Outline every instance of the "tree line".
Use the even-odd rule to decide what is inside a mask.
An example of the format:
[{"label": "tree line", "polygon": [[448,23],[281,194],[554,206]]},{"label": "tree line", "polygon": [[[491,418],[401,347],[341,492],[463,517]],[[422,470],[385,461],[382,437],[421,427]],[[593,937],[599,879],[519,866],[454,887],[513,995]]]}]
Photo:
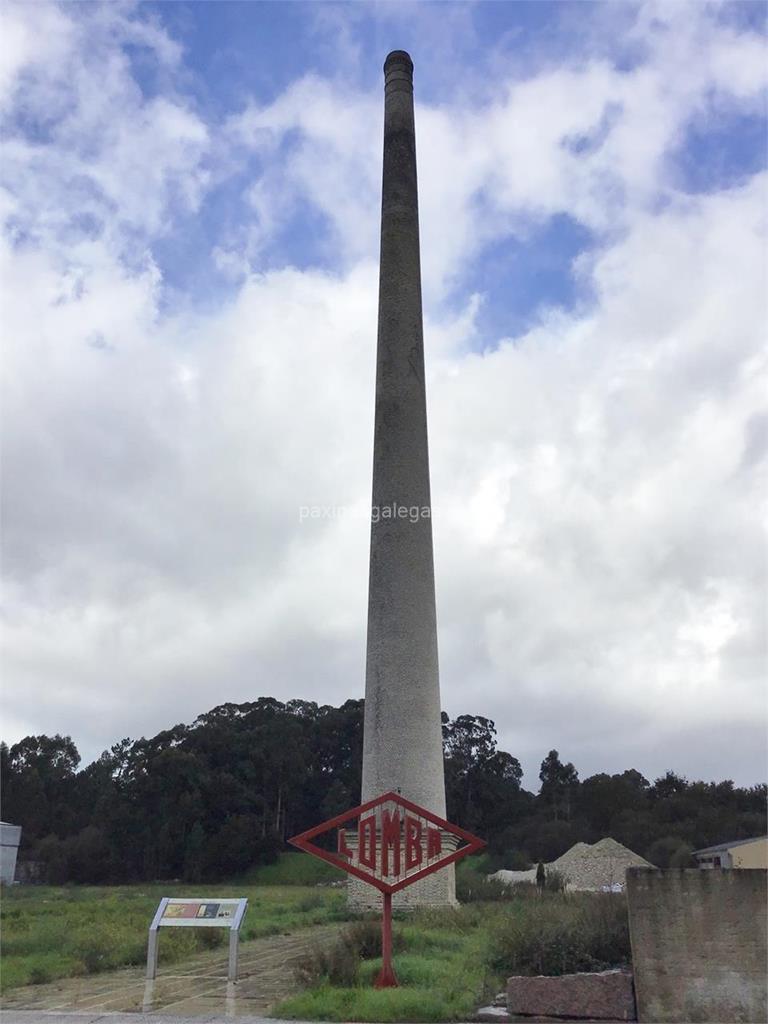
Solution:
[{"label": "tree line", "polygon": [[[275,858],[290,837],[359,803],[362,759],[363,700],[349,700],[337,708],[299,700],[284,702],[265,697],[249,703],[220,705],[188,725],[180,724],[149,739],[124,739],[84,768],[71,737],[30,736],[13,745],[0,744],[3,820],[23,826],[21,859],[35,862],[44,881],[100,883],[179,878],[193,882],[231,877]],[[489,867],[521,868],[555,859],[573,844],[611,836],[659,866],[686,866],[694,848],[766,833],[766,785],[738,788],[731,782],[691,782],[671,771],[651,783],[634,769],[611,775],[602,773],[580,780],[577,769],[552,749],[542,761],[538,794],[523,789],[520,761],[498,747],[494,722],[481,716],[462,715],[452,720],[443,715],[448,818],[488,840]]]}]

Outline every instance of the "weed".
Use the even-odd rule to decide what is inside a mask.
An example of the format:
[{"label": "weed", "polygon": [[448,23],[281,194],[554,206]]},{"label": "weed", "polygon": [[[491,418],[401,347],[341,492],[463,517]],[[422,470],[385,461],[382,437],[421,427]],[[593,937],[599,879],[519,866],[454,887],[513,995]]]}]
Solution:
[{"label": "weed", "polygon": [[481,875],[468,872],[464,872],[457,877],[456,884],[457,897],[461,903],[478,902],[502,902],[513,898],[510,887],[498,879],[494,878],[487,878]]},{"label": "weed", "polygon": [[351,947],[342,942],[337,942],[327,947],[318,946],[299,962],[295,970],[295,978],[303,988],[311,988],[323,985],[329,985],[337,987],[352,987],[356,985],[359,977],[360,959]]},{"label": "weed", "polygon": [[567,879],[565,875],[555,869],[551,869],[546,872],[544,889],[548,892],[557,893],[564,893],[567,888]]},{"label": "weed", "polygon": [[511,915],[494,930],[488,945],[487,962],[490,968],[501,974],[536,975],[551,975],[600,970],[627,964],[631,958],[626,907],[623,896],[614,897],[610,894],[579,894],[575,896],[545,897],[533,903],[520,904],[517,913]]},{"label": "weed", "polygon": [[[298,981],[305,988],[327,985],[339,987],[352,987],[358,983],[360,963],[381,957],[382,951],[381,925],[377,920],[360,920],[350,925],[331,947],[318,947],[298,963],[295,974]],[[396,931],[393,936],[393,950],[403,949],[405,939],[401,932]]]},{"label": "weed", "polygon": [[197,942],[202,949],[214,949],[223,946],[226,940],[223,930],[210,928],[202,929]]},{"label": "weed", "polygon": [[[361,960],[370,960],[382,956],[382,937],[381,922],[374,920],[359,920],[346,929],[339,941],[349,947]],[[405,941],[402,931],[396,930],[393,935],[393,951],[397,951],[404,947]]]},{"label": "weed", "polygon": [[311,988],[271,1009],[272,1016],[292,1019],[422,1022],[467,1020],[482,1000],[489,997],[509,974],[561,973],[582,970],[597,970],[629,962],[629,952],[625,903],[621,897],[598,894],[539,894],[516,894],[501,902],[471,903],[453,910],[425,909],[397,917],[394,928],[395,970],[401,987],[378,991],[371,987],[380,967],[380,958],[364,959],[361,953],[378,954],[377,922],[363,921],[348,929],[322,962],[315,960],[315,972],[306,972],[302,980]]},{"label": "weed", "polygon": [[33,985],[43,984],[48,982],[52,979],[50,970],[47,967],[40,965],[34,967],[30,970],[29,977],[29,983]]},{"label": "weed", "polygon": [[325,901],[322,892],[316,892],[318,893],[313,893],[301,899],[296,908],[303,912],[314,910],[325,905]]},{"label": "weed", "polygon": [[280,1017],[322,1020],[394,1021],[398,1020],[427,1021],[467,1019],[486,993],[488,971],[482,960],[483,946],[479,939],[488,920],[497,913],[496,908],[477,905],[453,910],[422,910],[397,918],[393,931],[393,947],[400,988],[383,991],[373,990],[373,982],[381,967],[380,922],[371,920],[361,920],[346,930],[332,949],[303,965],[301,980],[310,990],[281,1004],[271,1012]]},{"label": "weed", "polygon": [[247,875],[248,884],[268,885],[327,886],[333,883],[343,883],[345,876],[343,872],[324,861],[302,852],[282,853],[275,863],[259,866]]}]

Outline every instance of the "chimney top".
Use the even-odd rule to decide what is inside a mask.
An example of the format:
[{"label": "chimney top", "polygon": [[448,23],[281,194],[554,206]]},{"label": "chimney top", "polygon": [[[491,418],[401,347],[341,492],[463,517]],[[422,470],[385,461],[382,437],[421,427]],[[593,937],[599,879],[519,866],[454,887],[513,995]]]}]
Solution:
[{"label": "chimney top", "polygon": [[398,65],[412,75],[413,69],[413,63],[409,54],[403,50],[396,50],[389,53],[384,64],[384,69],[385,73]]}]

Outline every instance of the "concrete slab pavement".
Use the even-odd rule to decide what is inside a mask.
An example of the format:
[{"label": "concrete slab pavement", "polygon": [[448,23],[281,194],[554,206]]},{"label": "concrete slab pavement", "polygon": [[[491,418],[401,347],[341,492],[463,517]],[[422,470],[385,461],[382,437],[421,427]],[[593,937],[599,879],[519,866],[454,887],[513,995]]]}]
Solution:
[{"label": "concrete slab pavement", "polygon": [[[0,1011],[0,1024],[184,1024],[191,1024],[228,1024],[234,1018],[219,1013],[190,1016],[171,1015],[163,1013],[133,1013],[27,1010]],[[238,1024],[285,1024],[265,1017],[255,1016],[237,1016]],[[292,1022],[292,1024],[309,1024],[309,1022]]]}]

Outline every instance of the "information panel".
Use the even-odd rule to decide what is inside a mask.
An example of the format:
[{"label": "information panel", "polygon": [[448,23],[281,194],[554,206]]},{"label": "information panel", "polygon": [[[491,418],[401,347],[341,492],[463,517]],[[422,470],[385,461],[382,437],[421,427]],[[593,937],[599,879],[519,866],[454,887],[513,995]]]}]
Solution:
[{"label": "information panel", "polygon": [[147,963],[147,979],[155,979],[157,971],[158,949],[158,930],[163,927],[216,927],[228,929],[230,933],[228,977],[230,981],[236,980],[239,931],[248,906],[248,898],[217,898],[165,897],[160,901],[149,929]]},{"label": "information panel", "polygon": [[241,904],[247,905],[247,900],[234,899],[202,900],[194,900],[169,898],[159,922],[159,926],[208,926],[231,927],[233,921]]}]

